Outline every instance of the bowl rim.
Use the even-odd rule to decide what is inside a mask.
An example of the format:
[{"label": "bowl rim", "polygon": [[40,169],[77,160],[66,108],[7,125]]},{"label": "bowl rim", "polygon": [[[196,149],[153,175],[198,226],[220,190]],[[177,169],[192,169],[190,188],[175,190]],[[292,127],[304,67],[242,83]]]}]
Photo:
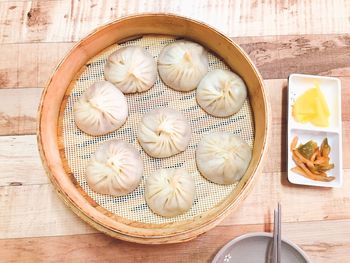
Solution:
[{"label": "bowl rim", "polygon": [[[218,261],[221,256],[228,248],[233,246],[241,241],[254,237],[268,237],[272,239],[273,238],[273,234],[269,232],[250,232],[252,233],[247,233],[239,236],[233,239],[228,242],[217,252],[212,261],[212,263],[213,263],[220,262]],[[284,244],[285,243],[294,249],[305,259],[307,263],[311,263],[311,261],[305,251],[300,248],[299,246],[288,239],[282,237],[281,240]]]},{"label": "bowl rim", "polygon": [[[190,18],[169,13],[146,13],[127,16],[117,19],[98,27],[75,44],[56,67],[42,93],[38,109],[37,140],[38,148],[45,171],[50,180],[54,186],[55,190],[68,206],[83,220],[100,231],[117,238],[124,240],[140,243],[152,243],[156,244],[163,243],[175,243],[190,240],[214,227],[223,220],[226,215],[244,199],[252,187],[255,178],[262,165],[262,159],[266,152],[270,119],[268,100],[264,90],[264,83],[260,74],[253,63],[243,49],[228,37],[219,31],[204,23]],[[209,219],[200,224],[195,224],[194,228],[183,231],[179,231],[175,230],[171,233],[148,236],[141,233],[133,234],[116,229],[102,223],[96,219],[91,218],[85,210],[81,210],[79,206],[65,193],[53,172],[52,168],[47,162],[46,148],[43,144],[42,133],[41,133],[43,121],[42,115],[45,99],[53,79],[56,73],[66,62],[75,50],[92,37],[110,27],[118,23],[124,22],[128,20],[139,19],[146,17],[155,17],[170,18],[184,21],[200,27],[204,27],[220,37],[234,47],[246,61],[256,77],[262,90],[260,90],[263,101],[263,107],[265,115],[265,127],[262,139],[262,145],[260,154],[253,167],[251,174],[240,190],[238,197],[233,200],[230,204],[226,206]],[[199,216],[199,221],[203,218]],[[133,227],[131,224],[127,227]],[[99,214],[103,215],[99,210]]]}]

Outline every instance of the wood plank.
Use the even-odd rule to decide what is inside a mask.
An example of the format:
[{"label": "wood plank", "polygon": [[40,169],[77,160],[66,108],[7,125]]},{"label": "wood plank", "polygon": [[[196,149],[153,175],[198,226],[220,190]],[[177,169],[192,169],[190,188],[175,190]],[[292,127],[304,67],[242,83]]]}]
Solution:
[{"label": "wood plank", "polygon": [[48,184],[49,180],[45,174],[39,155],[37,148],[36,139],[36,135],[30,135],[28,136],[0,136],[0,165],[1,169],[0,186],[18,186],[25,185],[44,184]]},{"label": "wood plank", "polygon": [[331,189],[294,185],[290,183],[287,178],[287,173],[269,173],[265,172],[260,175],[252,191],[236,211],[228,216],[221,224],[225,225],[244,224],[244,220],[247,223],[252,223],[273,222],[272,212],[277,202],[280,202],[284,208],[283,214],[285,222],[294,222],[320,220],[350,219],[350,195],[347,190],[350,185],[350,180],[347,178],[350,174],[349,168],[344,171],[344,183],[341,189]]},{"label": "wood plank", "polygon": [[292,73],[299,73],[339,77],[344,76],[350,76],[350,66],[349,62],[350,44],[350,34],[344,34],[340,35],[282,36],[271,36],[255,38],[234,38],[243,48],[254,62],[265,79],[287,78]]},{"label": "wood plank", "polygon": [[42,88],[27,88],[25,89],[0,89],[0,96],[1,100],[0,107],[0,123],[1,127],[0,131],[0,135],[11,135],[32,134],[36,134],[37,115],[37,111],[40,98],[42,92]]},{"label": "wood plank", "polygon": [[[350,219],[350,194],[348,190],[350,186],[350,169],[345,169],[344,174],[344,184],[342,188],[334,189],[327,189],[293,185],[288,182],[285,173],[263,173],[258,176],[256,183],[251,192],[235,211],[228,216],[221,224],[227,226],[251,224],[265,224],[273,221],[272,212],[278,201],[283,205],[283,222],[297,222],[327,220],[341,220]],[[55,192],[50,184],[37,185],[7,186],[0,186],[0,238],[10,238],[66,235],[71,234],[81,234],[97,232],[89,227],[64,205]]]},{"label": "wood plank", "polygon": [[189,5],[187,0],[170,1],[164,0],[149,1],[145,0],[113,1],[100,1],[78,0],[70,1],[58,0],[56,1],[20,1],[0,2],[0,22],[2,26],[0,30],[0,43],[49,42],[65,42],[76,41],[100,25],[122,16],[144,12],[172,12],[203,21],[217,28],[221,31],[231,36],[291,35],[296,34],[316,34],[349,33],[350,29],[350,1],[336,0],[330,4],[328,0],[312,1],[291,1],[287,2],[275,0],[267,1],[236,1],[224,0],[214,4],[210,0],[194,1]]},{"label": "wood plank", "polygon": [[[0,181],[0,186],[43,184],[48,183],[48,180],[43,169],[39,155],[37,151],[36,136],[34,135],[27,135],[25,136],[0,136],[0,147],[1,151],[0,156],[0,166],[2,170]],[[286,158],[287,152],[285,146],[286,145],[285,126],[281,126],[280,124],[276,124],[271,127],[270,143],[264,160],[263,161],[263,172],[287,172]],[[350,152],[347,147],[350,143],[350,122],[343,122],[343,168],[350,169]]]},{"label": "wood plank", "polygon": [[[270,231],[272,226],[267,224],[253,224],[255,225],[227,226],[220,226],[187,243],[166,245],[143,245],[130,243],[113,239],[103,234],[92,234],[57,237],[9,239],[0,240],[0,253],[4,262],[116,262],[210,262],[219,249],[232,239],[248,232],[257,232]],[[283,223],[283,236],[302,247],[313,262],[323,263],[334,262],[342,263],[348,262],[347,253],[350,248],[350,221],[330,221],[320,222],[311,222]]]},{"label": "wood plank", "polygon": [[64,203],[60,199],[50,184],[42,185],[12,186],[4,187],[0,187],[0,238],[39,236],[62,235],[69,235],[98,232],[85,223],[66,207]]},{"label": "wood plank", "polygon": [[2,54],[0,58],[0,88],[25,88],[29,87],[33,88],[45,86],[54,70],[59,62],[73,45],[75,43],[31,43],[29,44],[4,44],[0,45],[0,53]]},{"label": "wood plank", "polygon": [[[348,55],[350,52],[350,34],[346,35],[323,35],[289,36],[237,37],[233,39],[240,44],[257,66],[262,75],[266,79],[278,79],[287,78],[289,74],[293,72],[343,77],[341,76],[350,76],[350,67],[348,61]],[[4,44],[0,45],[0,52],[2,55],[0,58],[0,88],[13,88],[44,87],[55,67],[68,51],[75,43],[39,43],[17,44]],[[7,63],[15,58],[14,63]]]}]

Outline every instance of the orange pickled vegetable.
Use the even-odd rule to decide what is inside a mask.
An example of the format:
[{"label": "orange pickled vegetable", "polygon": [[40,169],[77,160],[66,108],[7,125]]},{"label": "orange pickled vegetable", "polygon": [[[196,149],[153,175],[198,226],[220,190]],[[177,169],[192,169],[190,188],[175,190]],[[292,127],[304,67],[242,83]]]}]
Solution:
[{"label": "orange pickled vegetable", "polygon": [[298,147],[298,138],[294,137],[291,144],[290,149],[292,153],[292,158],[297,166],[291,169],[293,171],[310,179],[320,181],[327,182],[331,181],[335,179],[335,177],[329,177],[325,172],[330,170],[334,168],[334,164],[329,163],[330,158],[329,156],[331,149],[329,145],[326,137],[319,148],[317,145],[318,144],[311,140],[304,144],[300,144]]}]

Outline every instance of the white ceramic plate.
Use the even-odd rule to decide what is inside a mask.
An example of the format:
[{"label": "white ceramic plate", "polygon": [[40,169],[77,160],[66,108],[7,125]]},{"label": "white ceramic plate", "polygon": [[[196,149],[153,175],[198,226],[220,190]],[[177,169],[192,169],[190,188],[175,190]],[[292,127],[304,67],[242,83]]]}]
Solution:
[{"label": "white ceramic plate", "polygon": [[[326,187],[341,187],[343,178],[342,172],[342,132],[341,109],[341,84],[338,78],[318,76],[298,74],[290,74],[288,82],[288,141],[287,149],[288,153],[288,180],[292,183],[296,184],[317,186]],[[290,146],[294,136],[298,136],[299,140],[299,143],[305,143],[311,139],[315,141],[320,145],[323,139],[327,136],[331,151],[330,157],[332,162],[336,167],[326,173],[330,176],[334,176],[335,180],[328,182],[323,182],[312,180],[291,171],[292,168],[296,166],[292,158],[292,154],[290,151]],[[326,128],[317,127],[309,123],[303,124],[295,121],[292,115],[292,106],[297,98],[308,89],[314,86],[315,82],[319,85],[321,90],[324,95],[330,111],[330,126]]]},{"label": "white ceramic plate", "polygon": [[[271,233],[263,233],[251,233],[240,236],[232,240],[223,247],[217,254],[213,259],[212,263],[237,263],[235,262],[244,263],[270,263],[272,258],[270,258],[273,239]],[[281,250],[281,262],[286,263],[311,263],[310,259],[307,256],[303,250],[296,245],[286,239],[282,239]]]}]

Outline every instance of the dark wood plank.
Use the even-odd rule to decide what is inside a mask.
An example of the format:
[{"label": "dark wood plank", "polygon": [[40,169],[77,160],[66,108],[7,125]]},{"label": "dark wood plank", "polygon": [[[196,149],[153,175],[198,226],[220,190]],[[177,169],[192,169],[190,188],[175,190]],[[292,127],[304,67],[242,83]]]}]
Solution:
[{"label": "dark wood plank", "polygon": [[342,34],[340,35],[316,35],[282,36],[254,37],[234,38],[243,48],[254,62],[265,79],[272,79],[287,78],[292,73],[299,73],[340,77],[350,75],[350,34]]}]

